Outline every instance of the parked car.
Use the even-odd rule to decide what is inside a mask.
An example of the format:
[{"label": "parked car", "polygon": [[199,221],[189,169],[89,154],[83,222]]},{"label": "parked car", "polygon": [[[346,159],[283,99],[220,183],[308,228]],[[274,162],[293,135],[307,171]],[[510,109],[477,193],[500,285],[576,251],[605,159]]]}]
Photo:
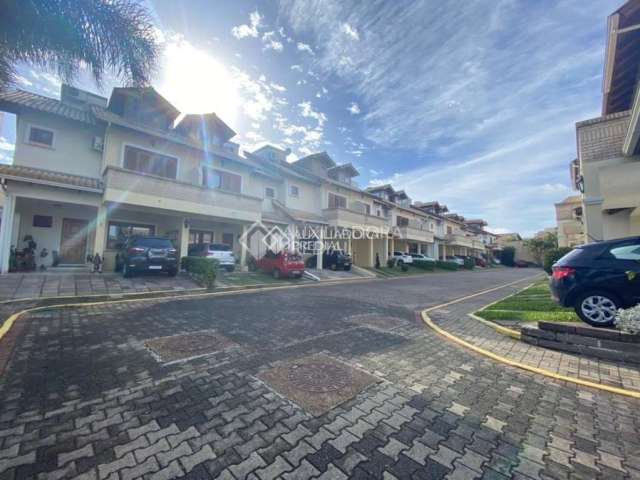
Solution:
[{"label": "parked car", "polygon": [[487,267],[487,261],[484,259],[480,257],[473,257],[475,261],[476,266],[481,267]]},{"label": "parked car", "polygon": [[[350,255],[342,250],[329,250],[323,252],[323,268],[328,268],[334,270],[338,270],[338,269],[347,271],[351,269],[352,263],[352,259]],[[317,255],[313,255],[307,259],[306,264],[307,268],[315,268],[317,264]]]},{"label": "parked car", "polygon": [[562,306],[573,307],[578,315],[584,322],[597,327],[607,327],[613,325],[616,313],[619,308],[627,308],[640,302],[640,237],[632,237],[578,246],[553,265],[550,286],[553,298]]},{"label": "parked car", "polygon": [[514,262],[514,266],[517,268],[528,268],[530,263],[524,260],[517,260]]},{"label": "parked car", "polygon": [[436,262],[436,260],[423,254],[413,253],[411,254],[410,254],[413,260],[431,262]]},{"label": "parked car", "polygon": [[464,266],[464,259],[463,257],[455,256],[447,256],[446,259],[446,261],[455,263],[461,266]]},{"label": "parked car", "polygon": [[160,271],[168,273],[169,276],[176,276],[178,269],[178,257],[177,252],[172,243],[168,238],[161,237],[139,236],[129,236],[125,242],[121,244],[118,252],[116,256],[116,271],[121,271],[124,277],[129,277],[136,273],[147,271]]},{"label": "parked car", "polygon": [[195,256],[213,258],[217,260],[219,265],[229,272],[233,272],[236,264],[236,259],[230,246],[226,244],[206,243],[200,244],[192,244],[189,246],[188,253],[189,256]]},{"label": "parked car", "polygon": [[405,264],[409,264],[413,263],[413,258],[410,254],[402,252],[396,251],[395,250],[390,258],[396,260],[398,264],[405,263]]},{"label": "parked car", "polygon": [[303,275],[305,267],[304,262],[301,255],[294,253],[283,252],[275,253],[269,250],[261,259],[252,259],[249,264],[250,271],[259,269],[267,273],[271,273],[274,278],[288,277],[299,278]]}]

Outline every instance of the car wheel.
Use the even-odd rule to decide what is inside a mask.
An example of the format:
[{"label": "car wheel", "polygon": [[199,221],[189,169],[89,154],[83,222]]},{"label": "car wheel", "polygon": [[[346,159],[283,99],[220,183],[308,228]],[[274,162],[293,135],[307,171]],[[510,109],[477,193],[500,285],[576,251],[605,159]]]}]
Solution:
[{"label": "car wheel", "polygon": [[175,277],[177,274],[177,269],[170,269],[168,272],[168,276],[171,277]]},{"label": "car wheel", "polygon": [[592,291],[581,295],[577,298],[575,305],[575,311],[582,320],[588,324],[595,327],[609,327],[613,325],[616,313],[622,304],[615,296],[605,292],[596,291]]},{"label": "car wheel", "polygon": [[279,270],[278,269],[274,269],[272,273],[274,279],[280,279],[281,274]]},{"label": "car wheel", "polygon": [[130,278],[132,275],[132,273],[129,266],[125,263],[124,263],[122,267],[122,276],[125,278]]},{"label": "car wheel", "polygon": [[351,270],[351,266],[345,266],[344,269],[345,271],[349,271]]}]

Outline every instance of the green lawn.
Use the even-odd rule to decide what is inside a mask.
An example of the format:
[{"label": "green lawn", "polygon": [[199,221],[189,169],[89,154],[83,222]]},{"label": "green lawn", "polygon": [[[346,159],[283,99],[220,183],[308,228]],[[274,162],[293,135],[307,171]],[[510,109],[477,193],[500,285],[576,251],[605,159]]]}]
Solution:
[{"label": "green lawn", "polygon": [[307,281],[305,278],[297,279],[287,278],[279,279],[275,279],[272,275],[257,271],[255,272],[234,272],[230,273],[226,272],[218,272],[218,277],[216,280],[217,285],[224,286],[244,286],[262,284],[268,284],[299,283]]},{"label": "green lawn", "polygon": [[564,308],[555,303],[551,298],[547,280],[545,279],[536,283],[515,295],[505,299],[475,313],[486,320],[512,320],[525,322],[542,321],[571,322],[580,320],[572,309]]}]

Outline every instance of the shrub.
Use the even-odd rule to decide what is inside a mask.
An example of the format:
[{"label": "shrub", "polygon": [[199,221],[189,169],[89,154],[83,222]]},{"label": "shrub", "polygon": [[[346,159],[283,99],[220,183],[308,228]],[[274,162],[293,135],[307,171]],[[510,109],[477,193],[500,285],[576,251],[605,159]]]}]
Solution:
[{"label": "shrub", "polygon": [[181,266],[189,273],[200,283],[208,289],[213,288],[216,279],[218,262],[214,259],[203,257],[182,257],[181,262]]},{"label": "shrub", "polygon": [[403,272],[407,272],[409,268],[408,265],[403,262],[399,264],[400,268]]},{"label": "shrub", "polygon": [[558,260],[571,251],[573,249],[570,247],[560,247],[545,252],[543,262],[543,268],[548,274],[552,274],[552,265]]},{"label": "shrub", "polygon": [[468,270],[473,270],[475,266],[475,261],[474,259],[469,257],[465,257],[464,262],[464,268]]},{"label": "shrub", "polygon": [[515,248],[510,246],[505,246],[501,252],[500,256],[500,260],[502,265],[514,267],[515,252]]},{"label": "shrub", "polygon": [[616,315],[615,322],[615,326],[624,333],[634,334],[635,335],[640,334],[640,304],[627,309],[620,309]]},{"label": "shrub", "polygon": [[441,269],[456,271],[458,270],[459,266],[458,264],[454,262],[444,261],[436,261],[436,266]]},{"label": "shrub", "polygon": [[389,258],[387,261],[387,267],[389,268],[393,268],[395,266],[396,260],[393,258]]},{"label": "shrub", "polygon": [[435,264],[436,262],[421,260],[415,260],[415,258],[412,264],[412,265],[418,268],[429,271],[433,271],[435,268]]}]

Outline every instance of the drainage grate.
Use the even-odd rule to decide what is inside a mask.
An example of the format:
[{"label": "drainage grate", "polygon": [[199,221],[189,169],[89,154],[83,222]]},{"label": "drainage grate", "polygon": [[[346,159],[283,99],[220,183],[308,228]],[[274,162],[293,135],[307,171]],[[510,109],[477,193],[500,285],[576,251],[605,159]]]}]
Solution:
[{"label": "drainage grate", "polygon": [[151,351],[161,362],[169,362],[191,358],[206,355],[224,350],[238,345],[226,337],[211,330],[202,331],[157,338],[145,341],[145,347]]}]

